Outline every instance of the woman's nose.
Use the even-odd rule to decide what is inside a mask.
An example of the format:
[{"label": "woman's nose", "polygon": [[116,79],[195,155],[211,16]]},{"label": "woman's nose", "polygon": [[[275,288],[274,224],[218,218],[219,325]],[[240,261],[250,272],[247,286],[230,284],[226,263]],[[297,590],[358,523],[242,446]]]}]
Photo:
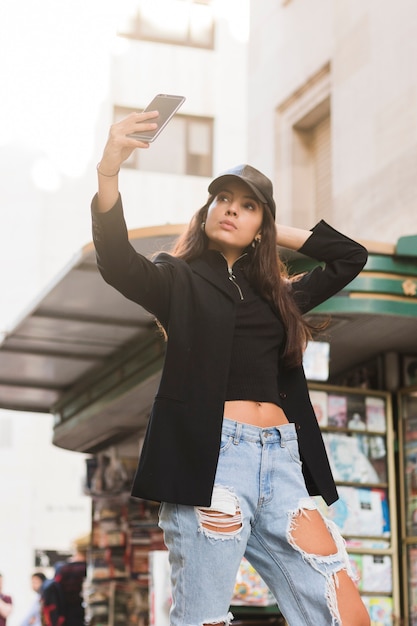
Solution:
[{"label": "woman's nose", "polygon": [[237,215],[237,208],[235,203],[232,203],[227,207],[226,214],[231,215]]}]

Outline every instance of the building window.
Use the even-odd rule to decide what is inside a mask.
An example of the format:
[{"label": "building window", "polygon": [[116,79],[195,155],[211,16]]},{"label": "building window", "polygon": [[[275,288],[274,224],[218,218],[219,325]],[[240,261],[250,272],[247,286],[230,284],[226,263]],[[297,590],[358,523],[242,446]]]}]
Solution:
[{"label": "building window", "polygon": [[292,133],[293,155],[293,208],[301,213],[307,209],[310,214],[310,218],[314,221],[318,219],[331,219],[332,199],[331,176],[331,135],[330,102],[327,98],[320,108],[311,111],[309,115],[294,124]]},{"label": "building window", "polygon": [[332,220],[332,172],[330,82],[329,68],[327,65],[305,85],[282,104],[277,111],[277,161],[278,165],[277,178],[280,182],[279,199],[283,219],[295,225],[304,227],[321,219]]},{"label": "building window", "polygon": [[[124,163],[124,167],[155,172],[212,177],[213,145],[213,118],[183,115],[177,113],[172,119],[155,141],[154,145],[148,150],[135,150],[129,159]],[[134,110],[123,106],[114,108],[114,118],[117,122]]]},{"label": "building window", "polygon": [[134,13],[127,17],[124,24],[119,28],[119,35],[126,37],[141,40],[212,49],[214,45],[214,18],[211,0],[140,0]]}]

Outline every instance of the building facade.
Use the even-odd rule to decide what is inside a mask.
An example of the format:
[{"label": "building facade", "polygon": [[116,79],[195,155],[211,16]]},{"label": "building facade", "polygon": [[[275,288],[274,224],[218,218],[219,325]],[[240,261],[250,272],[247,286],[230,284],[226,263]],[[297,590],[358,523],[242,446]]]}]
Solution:
[{"label": "building facade", "polygon": [[349,2],[342,0],[265,0],[265,2],[251,2],[251,32],[249,50],[248,130],[250,158],[266,170],[273,172],[280,210],[277,219],[308,227],[322,217],[353,237],[393,243],[401,236],[415,233],[415,210],[417,195],[415,168],[417,153],[417,78],[413,68],[417,55],[417,16],[413,0],[402,0],[395,4],[356,0]]}]

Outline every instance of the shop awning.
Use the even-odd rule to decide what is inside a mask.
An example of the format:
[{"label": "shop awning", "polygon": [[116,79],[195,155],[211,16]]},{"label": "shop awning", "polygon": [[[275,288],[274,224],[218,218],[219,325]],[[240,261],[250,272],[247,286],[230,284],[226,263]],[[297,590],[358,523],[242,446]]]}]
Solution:
[{"label": "shop awning", "polygon": [[[135,304],[124,298],[104,282],[97,270],[93,245],[88,243],[62,273],[5,337],[0,345],[0,407],[19,411],[52,412],[63,395],[92,373],[101,369],[121,348],[134,342],[138,344],[154,325],[149,315]],[[131,241],[137,250],[149,256],[160,250],[167,249],[175,236],[182,230],[182,226],[166,226],[134,230],[130,232]]]},{"label": "shop awning", "polygon": [[[93,452],[129,436],[145,423],[157,385],[163,357],[163,341],[150,315],[107,285],[98,273],[92,244],[88,244],[13,328],[0,345],[0,408],[55,414],[54,441],[59,446],[85,452]],[[333,376],[363,363],[377,355],[390,352],[417,354],[417,236],[400,240],[397,247],[365,242],[371,253],[365,270],[347,288],[314,311],[314,315],[332,316],[325,338],[331,340],[330,372]],[[157,251],[169,248],[173,238],[182,230],[184,226],[172,225],[130,231],[130,238],[137,251],[149,256]],[[307,269],[309,261],[300,255],[291,254],[288,261],[297,268]]]}]

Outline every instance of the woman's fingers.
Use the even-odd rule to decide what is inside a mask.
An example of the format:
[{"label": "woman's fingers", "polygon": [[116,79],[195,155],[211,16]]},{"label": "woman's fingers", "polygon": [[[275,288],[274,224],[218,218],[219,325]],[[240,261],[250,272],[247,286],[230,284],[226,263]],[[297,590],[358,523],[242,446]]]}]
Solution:
[{"label": "woman's fingers", "polygon": [[147,120],[151,120],[158,117],[160,113],[156,110],[153,111],[149,111],[145,112],[137,113],[136,112],[132,114],[127,119],[132,116],[133,120],[138,123],[144,122]]},{"label": "woman's fingers", "polygon": [[[158,111],[150,111],[145,113],[134,113],[128,121],[129,128],[128,137],[137,142],[136,147],[142,147],[147,148],[149,147],[149,143],[133,135],[139,135],[156,129],[158,125],[156,121],[159,115]],[[134,125],[131,128],[130,124]]]},{"label": "woman's fingers", "polygon": [[145,149],[149,148],[149,143],[131,136],[133,134],[138,134],[154,130],[158,127],[155,121],[159,115],[158,111],[150,111],[139,113],[133,112],[118,122],[111,125],[107,142],[104,150],[102,162],[106,163],[109,167],[120,168],[120,166],[132,153],[136,148]]},{"label": "woman's fingers", "polygon": [[135,133],[142,133],[146,131],[155,130],[157,127],[157,123],[156,121],[159,115],[159,111],[150,111],[146,112],[138,113],[133,113],[128,116],[121,123],[121,129],[128,135]]}]

